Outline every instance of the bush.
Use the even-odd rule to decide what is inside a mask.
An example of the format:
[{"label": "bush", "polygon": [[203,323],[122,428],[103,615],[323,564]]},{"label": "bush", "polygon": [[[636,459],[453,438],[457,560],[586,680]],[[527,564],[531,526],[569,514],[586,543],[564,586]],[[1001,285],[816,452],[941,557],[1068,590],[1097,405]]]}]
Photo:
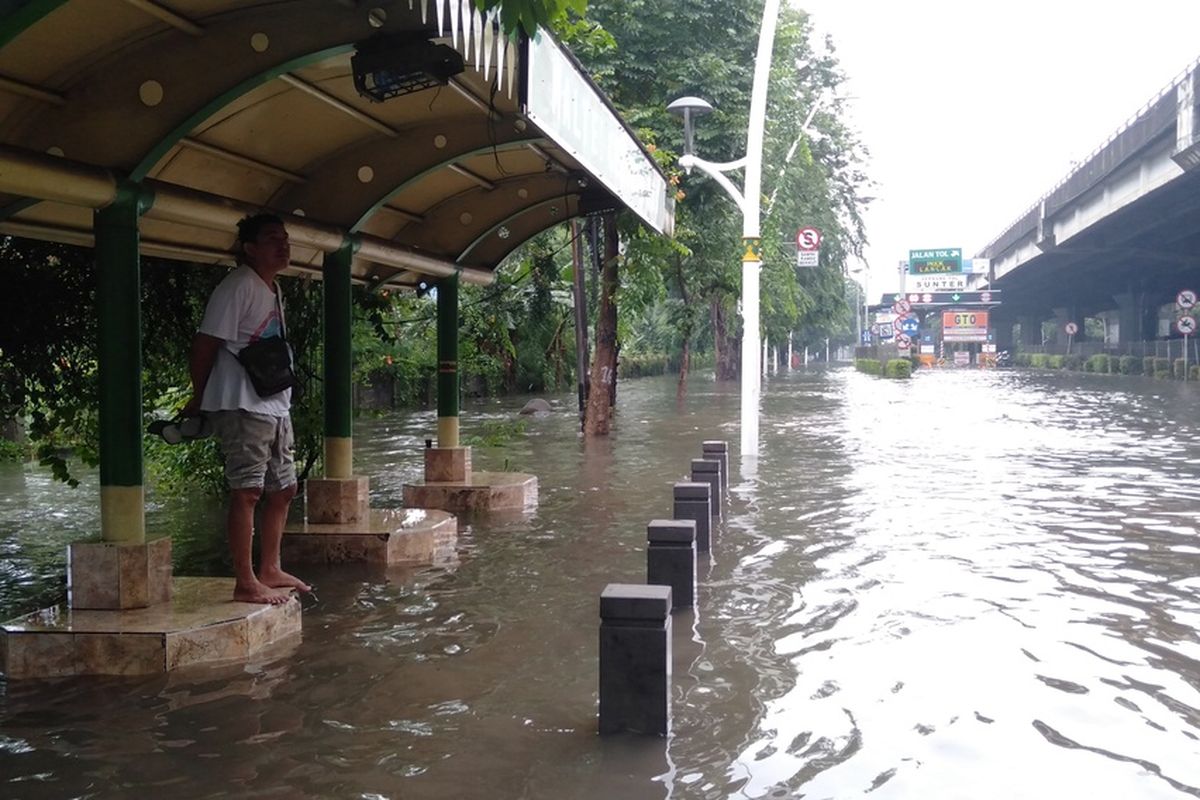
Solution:
[{"label": "bush", "polygon": [[1155,377],[1159,377],[1159,373],[1165,373],[1167,377],[1170,377],[1172,369],[1171,361],[1167,358],[1155,357],[1153,361],[1153,373]]},{"label": "bush", "polygon": [[1121,375],[1126,375],[1141,374],[1142,370],[1142,360],[1131,356],[1120,356],[1118,367]]},{"label": "bush", "polygon": [[876,359],[856,359],[855,366],[859,371],[869,375],[880,375],[882,371],[882,362]]},{"label": "bush", "polygon": [[908,359],[895,359],[886,362],[886,377],[903,379],[911,377],[913,367],[912,362]]},{"label": "bush", "polygon": [[1014,358],[1014,363],[1016,366],[1027,367],[1031,366],[1031,354],[1025,353],[1017,353]]},{"label": "bush", "polygon": [[1195,381],[1200,379],[1200,365],[1193,365],[1189,367],[1189,380]]},{"label": "bush", "polygon": [[1035,368],[1049,368],[1049,356],[1045,354],[1032,354],[1030,357],[1030,365]]},{"label": "bush", "polygon": [[1142,368],[1142,374],[1149,376],[1153,376],[1156,371],[1156,358],[1149,356],[1141,358]]},{"label": "bush", "polygon": [[1155,379],[1164,380],[1170,379],[1172,377],[1170,371],[1166,370],[1155,370],[1153,374]]},{"label": "bush", "polygon": [[1048,361],[1048,365],[1051,369],[1060,370],[1064,368],[1065,357],[1062,355],[1050,355]]},{"label": "bush", "polygon": [[29,456],[28,448],[24,445],[12,441],[7,439],[0,439],[0,462],[21,462],[27,460]]},{"label": "bush", "polygon": [[666,374],[669,369],[668,357],[664,354],[641,354],[637,355],[622,355],[618,362],[618,378],[632,378]]},{"label": "bush", "polygon": [[1183,380],[1186,374],[1185,359],[1179,358],[1174,360],[1172,374],[1175,379]]},{"label": "bush", "polygon": [[1084,365],[1084,361],[1080,355],[1065,355],[1063,363],[1065,369],[1071,371],[1079,371]]},{"label": "bush", "polygon": [[1102,374],[1106,374],[1110,372],[1111,366],[1109,356],[1105,354],[1096,354],[1087,359],[1086,371]]}]

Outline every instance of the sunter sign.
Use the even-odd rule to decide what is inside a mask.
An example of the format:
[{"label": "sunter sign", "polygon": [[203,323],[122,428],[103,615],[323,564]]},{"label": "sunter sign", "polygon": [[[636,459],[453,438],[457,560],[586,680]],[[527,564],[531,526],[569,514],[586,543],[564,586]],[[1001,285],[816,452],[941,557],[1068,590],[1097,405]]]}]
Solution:
[{"label": "sunter sign", "polygon": [[952,273],[962,273],[962,248],[948,248],[946,249],[916,250],[909,250],[909,273],[915,275],[922,275]]},{"label": "sunter sign", "polygon": [[943,342],[986,342],[988,331],[988,311],[971,311],[959,310],[957,311],[945,311],[942,315],[942,326]]}]

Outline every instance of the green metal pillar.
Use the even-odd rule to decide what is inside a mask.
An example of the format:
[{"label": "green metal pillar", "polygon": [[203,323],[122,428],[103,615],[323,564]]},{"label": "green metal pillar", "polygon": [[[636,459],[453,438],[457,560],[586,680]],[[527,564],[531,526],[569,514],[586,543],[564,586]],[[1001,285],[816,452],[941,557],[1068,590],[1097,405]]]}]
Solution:
[{"label": "green metal pillar", "polygon": [[142,434],[141,331],[140,294],[139,217],[149,207],[148,196],[136,183],[121,186],[114,203],[95,212],[94,223],[97,278],[100,476],[101,488],[101,533],[106,542],[145,543]]},{"label": "green metal pillar", "polygon": [[336,251],[325,254],[323,272],[324,360],[324,388],[325,478],[348,478],[352,476],[352,353],[351,330],[352,305],[351,292],[351,266],[355,245],[349,239]]},{"label": "green metal pillar", "polygon": [[459,390],[458,355],[459,317],[459,277],[456,273],[437,282],[437,335],[438,381],[437,407],[438,419],[438,447],[443,448],[459,447]]}]

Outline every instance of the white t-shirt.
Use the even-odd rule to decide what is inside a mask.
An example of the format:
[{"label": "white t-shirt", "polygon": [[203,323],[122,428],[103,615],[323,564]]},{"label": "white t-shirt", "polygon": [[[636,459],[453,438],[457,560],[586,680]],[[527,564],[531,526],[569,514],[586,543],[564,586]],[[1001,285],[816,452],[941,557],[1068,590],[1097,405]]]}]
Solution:
[{"label": "white t-shirt", "polygon": [[204,391],[200,408],[205,411],[233,410],[238,409],[278,417],[288,417],[292,389],[264,398],[257,394],[244,368],[236,359],[236,354],[250,342],[283,334],[282,304],[271,287],[250,266],[240,266],[229,273],[215,289],[208,303],[199,332],[223,340]]}]

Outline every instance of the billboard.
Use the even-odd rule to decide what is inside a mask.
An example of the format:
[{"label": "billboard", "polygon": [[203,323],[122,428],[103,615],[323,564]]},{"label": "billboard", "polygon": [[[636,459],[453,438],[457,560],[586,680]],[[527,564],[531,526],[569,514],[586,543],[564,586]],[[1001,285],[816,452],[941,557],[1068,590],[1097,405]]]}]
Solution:
[{"label": "billboard", "polygon": [[915,275],[921,275],[951,273],[962,273],[962,248],[946,248],[944,249],[916,250],[909,250],[909,273]]},{"label": "billboard", "polygon": [[988,322],[989,312],[980,310],[957,310],[955,311],[943,311],[942,316],[942,326],[943,342],[986,342],[988,338]]}]

